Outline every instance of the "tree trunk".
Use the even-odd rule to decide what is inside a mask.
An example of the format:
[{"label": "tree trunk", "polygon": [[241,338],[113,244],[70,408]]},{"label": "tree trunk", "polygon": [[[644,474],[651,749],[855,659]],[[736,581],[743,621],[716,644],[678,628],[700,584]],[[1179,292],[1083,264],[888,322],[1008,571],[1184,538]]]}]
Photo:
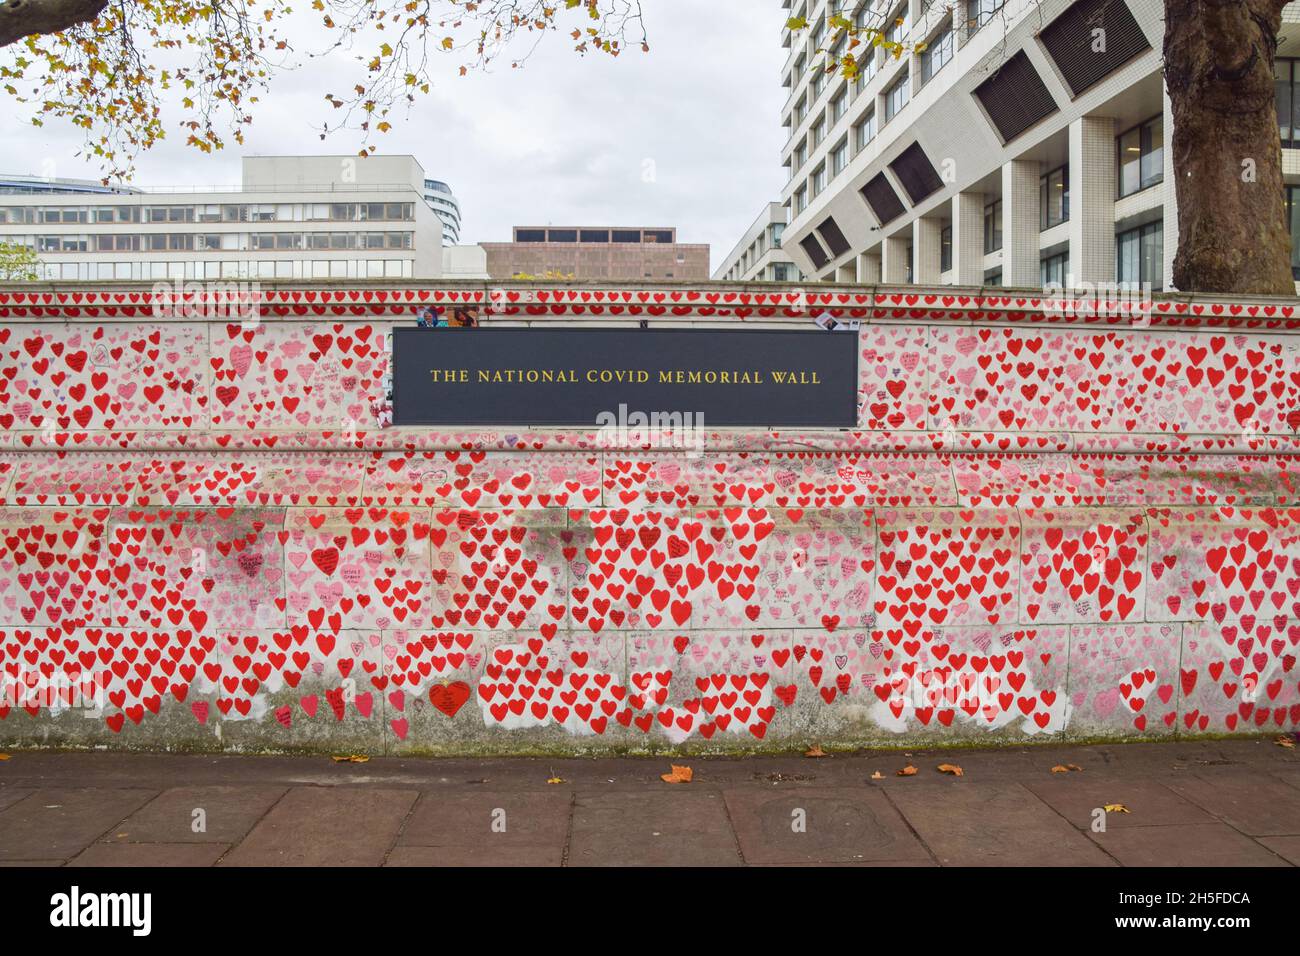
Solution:
[{"label": "tree trunk", "polygon": [[1179,290],[1234,294],[1295,295],[1291,268],[1291,241],[1286,221],[1279,127],[1275,106],[1273,66],[1284,0],[1165,0],[1164,72],[1173,114],[1173,167],[1175,171],[1179,232],[1172,282]]},{"label": "tree trunk", "polygon": [[0,49],[33,34],[50,34],[95,20],[107,5],[107,0],[6,0],[0,4]]}]

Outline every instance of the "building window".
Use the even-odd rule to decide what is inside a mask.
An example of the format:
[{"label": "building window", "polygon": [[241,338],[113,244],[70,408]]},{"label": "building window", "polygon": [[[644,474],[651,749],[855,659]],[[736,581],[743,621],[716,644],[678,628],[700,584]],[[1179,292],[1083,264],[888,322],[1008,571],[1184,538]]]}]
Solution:
[{"label": "building window", "polygon": [[1120,197],[1125,197],[1159,183],[1163,181],[1163,117],[1157,117],[1132,129],[1118,137],[1118,189]]},{"label": "building window", "polygon": [[807,187],[801,187],[795,194],[795,207],[796,215],[800,214],[807,208]]},{"label": "building window", "polygon": [[987,286],[1000,287],[1002,284],[1002,269],[993,269],[986,271],[984,278],[984,284]]},{"label": "building window", "polygon": [[822,193],[825,188],[827,180],[826,172],[826,167],[823,162],[814,171],[812,175],[811,186],[811,196],[814,198]]},{"label": "building window", "polygon": [[985,207],[984,214],[984,253],[988,254],[1000,250],[1003,245],[1003,209],[1001,200],[997,200]]},{"label": "building window", "polygon": [[991,21],[1004,5],[1005,0],[966,0],[966,31],[968,39]]},{"label": "building window", "polygon": [[898,8],[885,30],[885,38],[890,44],[902,45],[908,35],[907,12],[907,4],[903,4]]},{"label": "building window", "polygon": [[771,226],[771,244],[773,249],[781,249],[783,233],[786,225],[782,223],[776,223]]},{"label": "building window", "polygon": [[788,266],[783,263],[777,263],[773,265],[773,280],[779,282],[789,281]]},{"label": "building window", "polygon": [[1282,148],[1296,148],[1300,141],[1300,97],[1296,88],[1300,71],[1296,67],[1300,60],[1279,58],[1275,62],[1275,97]]},{"label": "building window", "polygon": [[1116,235],[1117,257],[1117,281],[1125,283],[1148,285],[1155,291],[1163,287],[1163,224],[1159,221]]},{"label": "building window", "polygon": [[951,225],[943,227],[940,233],[940,273],[949,272],[952,268],[952,246],[953,234]]},{"label": "building window", "polygon": [[929,41],[921,55],[921,80],[922,84],[929,82],[936,73],[953,58],[954,46],[954,37],[950,26],[944,28],[941,32]]},{"label": "building window", "polygon": [[1069,187],[1068,166],[1061,166],[1040,178],[1040,229],[1044,231],[1069,220]]},{"label": "building window", "polygon": [[1065,286],[1069,264],[1069,257],[1068,252],[1063,252],[1056,255],[1042,258],[1040,262],[1040,272],[1041,284],[1044,288],[1051,284],[1062,288]]},{"label": "building window", "polygon": [[836,146],[831,157],[832,177],[837,176],[845,170],[848,160],[848,143],[846,138]]},{"label": "building window", "polygon": [[906,69],[899,78],[885,93],[885,122],[890,120],[908,103],[909,93],[909,77]]},{"label": "building window", "polygon": [[801,143],[794,153],[794,169],[797,173],[806,163],[807,159],[807,148],[805,144]]},{"label": "building window", "polygon": [[859,152],[876,137],[876,122],[875,113],[872,109],[855,127],[855,136],[856,148]]},{"label": "building window", "polygon": [[825,121],[818,121],[814,126],[812,132],[813,141],[812,146],[814,149],[818,147],[824,139],[825,133]]},{"label": "building window", "polygon": [[831,109],[831,118],[832,124],[838,123],[843,118],[847,105],[847,90],[838,94],[832,102]]}]

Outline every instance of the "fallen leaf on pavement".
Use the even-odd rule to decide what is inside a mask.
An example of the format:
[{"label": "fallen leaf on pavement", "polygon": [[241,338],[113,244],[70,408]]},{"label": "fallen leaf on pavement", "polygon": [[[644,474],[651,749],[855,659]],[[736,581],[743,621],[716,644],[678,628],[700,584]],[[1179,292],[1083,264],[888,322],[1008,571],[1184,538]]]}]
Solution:
[{"label": "fallen leaf on pavement", "polygon": [[339,763],[347,762],[350,763],[364,763],[369,761],[369,756],[363,755],[353,754],[351,755],[336,755],[331,758],[334,762]]},{"label": "fallen leaf on pavement", "polygon": [[937,769],[941,772],[960,777],[964,776],[963,769],[959,766],[951,764],[940,764]]},{"label": "fallen leaf on pavement", "polygon": [[916,767],[910,764],[897,771],[897,776],[909,776],[916,775],[918,771]]},{"label": "fallen leaf on pavement", "polygon": [[1290,749],[1295,749],[1296,745],[1296,741],[1292,738],[1284,735],[1277,738],[1275,742],[1278,746]]},{"label": "fallen leaf on pavement", "polygon": [[10,759],[10,755],[6,754],[0,753],[0,761],[6,761]]},{"label": "fallen leaf on pavement", "polygon": [[1077,765],[1071,764],[1066,764],[1062,765],[1056,765],[1051,770],[1052,773],[1068,773],[1073,771],[1082,772],[1083,768]]},{"label": "fallen leaf on pavement", "polygon": [[877,771],[872,773],[871,779],[876,780],[884,779],[884,775],[881,772]]},{"label": "fallen leaf on pavement", "polygon": [[818,758],[830,756],[821,748],[819,744],[812,746],[809,750],[805,752],[804,756],[810,758]]},{"label": "fallen leaf on pavement", "polygon": [[661,775],[661,779],[665,782],[672,784],[683,783],[690,783],[693,777],[693,772],[691,768],[687,766],[682,766],[672,765],[670,773]]},{"label": "fallen leaf on pavement", "polygon": [[557,776],[551,776],[547,781],[547,783],[552,785],[561,784],[565,782],[563,779]]},{"label": "fallen leaf on pavement", "polygon": [[1103,809],[1108,813],[1122,813],[1126,814],[1130,813],[1128,808],[1122,804],[1106,804]]}]

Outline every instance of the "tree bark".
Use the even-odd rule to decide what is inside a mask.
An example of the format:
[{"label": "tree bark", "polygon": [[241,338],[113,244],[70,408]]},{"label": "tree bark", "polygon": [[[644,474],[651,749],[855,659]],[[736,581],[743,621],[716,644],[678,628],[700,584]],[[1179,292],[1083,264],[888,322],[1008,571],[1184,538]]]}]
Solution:
[{"label": "tree bark", "polygon": [[1291,241],[1286,221],[1279,127],[1275,106],[1273,67],[1284,0],[1165,0],[1164,72],[1173,114],[1172,144],[1179,231],[1172,281],[1179,290],[1234,294],[1295,295],[1291,267]]},{"label": "tree bark", "polygon": [[0,5],[0,49],[31,35],[56,33],[95,19],[107,5],[107,0],[8,0]]}]

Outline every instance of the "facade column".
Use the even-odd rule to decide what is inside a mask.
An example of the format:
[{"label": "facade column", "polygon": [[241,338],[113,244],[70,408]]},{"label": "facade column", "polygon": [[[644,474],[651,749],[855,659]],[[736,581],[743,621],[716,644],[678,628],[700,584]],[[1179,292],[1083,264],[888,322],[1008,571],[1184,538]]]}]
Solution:
[{"label": "facade column", "polygon": [[1012,287],[1038,287],[1040,283],[1040,170],[1038,161],[1012,160],[1002,166],[1003,240],[1003,264],[1002,285]]},{"label": "facade column", "polygon": [[880,251],[860,254],[857,258],[857,283],[865,285],[874,285],[881,283],[882,271],[881,255]]},{"label": "facade column", "polygon": [[1116,180],[1115,123],[1112,117],[1084,116],[1071,123],[1069,129],[1069,224],[1070,276],[1066,284],[1111,283],[1115,282],[1116,258],[1114,207],[1117,189]]},{"label": "facade column", "polygon": [[921,285],[938,285],[941,273],[941,240],[942,222],[937,219],[919,217],[913,221],[913,274],[915,283]]},{"label": "facade column", "polygon": [[1160,187],[1163,197],[1163,222],[1162,226],[1163,258],[1163,289],[1173,290],[1173,265],[1178,244],[1179,228],[1177,209],[1175,173],[1173,163],[1172,139],[1174,122],[1170,100],[1166,90],[1163,96],[1162,136],[1163,140],[1163,181]]},{"label": "facade column", "polygon": [[984,239],[983,232],[985,197],[981,192],[961,192],[953,197],[952,204],[953,268],[955,285],[978,286],[984,283]]},{"label": "facade column", "polygon": [[884,284],[899,285],[906,284],[908,280],[908,249],[909,241],[906,234],[886,238],[883,244],[882,264],[883,280]]}]

